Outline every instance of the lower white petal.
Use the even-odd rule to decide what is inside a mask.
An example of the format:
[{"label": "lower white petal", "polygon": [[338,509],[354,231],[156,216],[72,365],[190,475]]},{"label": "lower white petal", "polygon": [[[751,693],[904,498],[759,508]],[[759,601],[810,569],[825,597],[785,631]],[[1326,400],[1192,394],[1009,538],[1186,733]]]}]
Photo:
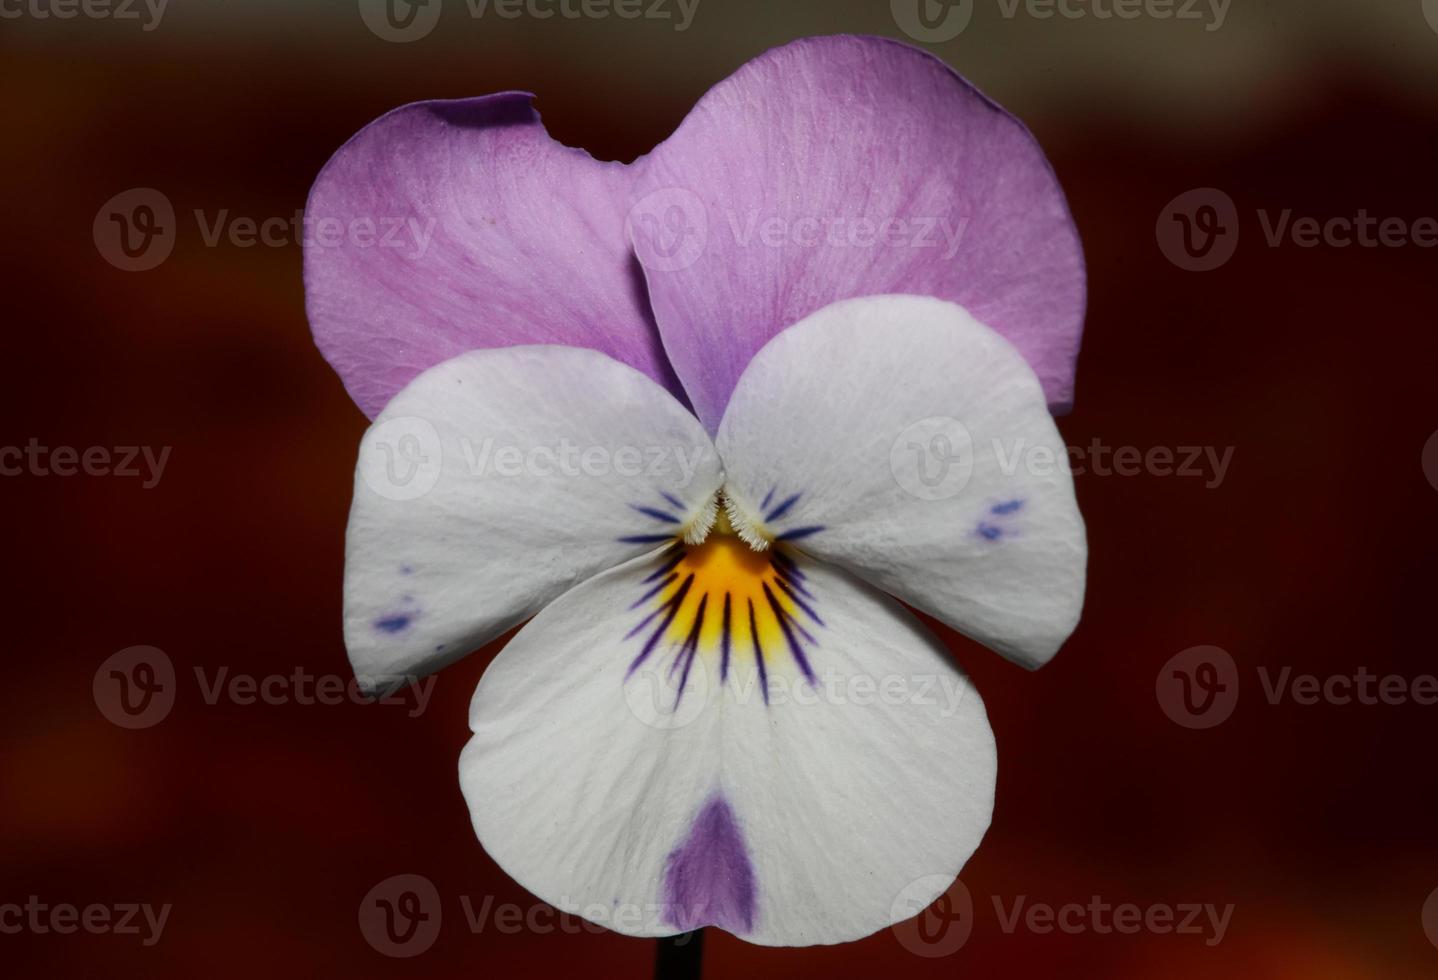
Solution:
[{"label": "lower white petal", "polygon": [[[668,935],[711,924],[763,945],[804,945],[850,941],[917,912],[908,899],[931,900],[958,874],[990,823],[996,767],[995,747],[981,699],[941,645],[893,600],[851,576],[780,546],[760,555],[723,532],[696,548],[674,546],[600,575],[556,600],[520,631],[484,674],[470,708],[473,736],[460,759],[461,782],[480,841],[506,871],[545,901],[632,936]],[[931,885],[932,894],[915,895],[915,883]]]},{"label": "lower white petal", "polygon": [[834,562],[1027,667],[1037,667],[1050,659],[1077,624],[1083,597],[1087,549],[1083,522],[1076,505],[1066,448],[1050,416],[1038,378],[1011,344],[956,305],[923,296],[875,296],[833,304],[777,335],[750,361],[733,394],[715,440],[726,469],[726,495],[750,529],[773,539],[794,541],[814,556]]},{"label": "lower white petal", "polygon": [[646,375],[594,351],[553,345],[471,351],[440,364],[411,381],[376,418],[361,446],[346,545],[344,637],[355,672],[372,688],[389,687],[441,667],[529,617],[550,599],[597,572],[651,550],[692,521],[709,519],[720,470],[711,442],[693,415]]}]

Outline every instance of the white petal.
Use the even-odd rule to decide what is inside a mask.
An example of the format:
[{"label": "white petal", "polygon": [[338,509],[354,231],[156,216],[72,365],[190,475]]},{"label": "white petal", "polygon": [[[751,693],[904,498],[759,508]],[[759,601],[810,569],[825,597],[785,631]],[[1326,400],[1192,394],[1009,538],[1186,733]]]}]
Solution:
[{"label": "white petal", "polygon": [[375,688],[388,687],[439,668],[521,622],[567,588],[681,533],[687,520],[702,519],[721,475],[711,441],[694,416],[648,377],[597,352],[553,345],[472,351],[433,367],[411,382],[381,412],[363,439],[347,538],[344,627],[350,659],[360,679]]},{"label": "white petal", "polygon": [[1083,522],[1077,508],[1066,453],[1033,370],[1008,342],[954,304],[924,297],[880,296],[835,303],[778,335],[755,356],[738,383],[715,440],[726,469],[726,495],[769,535],[794,540],[809,554],[830,560],[1027,667],[1038,667],[1049,660],[1076,625],[1082,604],[1087,550]]},{"label": "white petal", "polygon": [[[472,700],[470,740],[460,762],[461,782],[480,841],[506,872],[545,901],[626,934],[653,937],[711,924],[765,945],[804,945],[855,940],[915,914],[952,882],[990,824],[996,769],[995,747],[981,699],[941,645],[897,603],[852,576],[779,547],[757,557],[733,536],[717,533],[698,551],[666,550],[603,574],[562,596],[524,627],[486,671]],[[783,610],[801,662],[764,597],[770,593]],[[642,621],[683,590],[673,618]],[[755,657],[748,605],[758,598],[755,621],[764,657]],[[637,604],[673,571],[680,577]],[[730,628],[723,626],[724,596],[730,598]],[[775,550],[795,563],[772,565]],[[658,644],[648,645],[656,624],[662,627]]]}]

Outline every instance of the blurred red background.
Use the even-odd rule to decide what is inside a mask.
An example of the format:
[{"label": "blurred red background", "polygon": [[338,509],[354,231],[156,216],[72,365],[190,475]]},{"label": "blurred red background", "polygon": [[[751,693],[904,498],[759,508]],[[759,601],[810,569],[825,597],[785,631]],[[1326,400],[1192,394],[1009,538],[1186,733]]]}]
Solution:
[{"label": "blurred red background", "polygon": [[[447,668],[418,718],[397,706],[205,703],[192,671],[349,676],[340,629],[343,536],[362,417],[313,347],[304,315],[299,246],[208,246],[195,216],[292,217],[326,157],[367,120],[406,101],[528,87],[556,138],[607,158],[632,159],[665,137],[706,87],[767,47],[804,34],[850,31],[904,36],[885,4],[702,2],[687,30],[651,21],[469,18],[453,3],[429,38],[395,45],[370,34],[353,4],[174,4],[158,23],[21,16],[0,21],[9,381],[2,389],[4,446],[171,447],[161,480],[22,474],[0,479],[7,522],[11,681],[0,696],[0,902],[173,904],[160,941],[110,934],[0,934],[7,976],[512,975],[645,976],[655,944],[605,933],[467,927],[461,902],[535,905],[477,846],[455,777],[469,697],[494,648]],[[1256,215],[1438,217],[1438,37],[1419,4],[1286,4],[1232,11],[1217,30],[1176,20],[1008,17],[981,3],[963,36],[930,47],[1033,127],[1064,184],[1087,249],[1091,298],[1075,411],[1059,423],[1070,445],[1234,448],[1223,478],[1084,473],[1077,481],[1092,553],[1084,622],[1053,665],[1030,675],[950,633],[945,636],[987,701],[1002,771],[992,831],[962,877],[974,904],[969,941],[941,957],[888,931],[843,948],[765,949],[710,931],[708,975],[1192,977],[1418,977],[1438,973],[1438,925],[1426,936],[1420,912],[1438,882],[1433,826],[1435,706],[1268,702],[1257,672],[1432,674],[1438,463],[1426,474],[1419,458],[1438,425],[1438,251],[1421,247],[1268,246]],[[1233,904],[1221,943],[1193,935],[1005,932],[996,908],[1028,903]],[[441,895],[444,923],[434,947],[412,960],[386,959],[367,944],[356,917],[368,890],[400,872],[427,876]],[[150,272],[121,272],[98,253],[91,226],[106,200],[136,186],[159,189],[179,215],[174,253]],[[100,712],[91,685],[108,656],[138,643],[163,649],[180,675],[177,701],[161,724],[126,731]],[[1234,258],[1213,272],[1186,272],[1164,256],[1154,232],[1171,199],[1202,186],[1230,195],[1242,225]],[[1208,643],[1235,658],[1240,694],[1231,719],[1204,731],[1167,717],[1154,688],[1169,658]]]}]

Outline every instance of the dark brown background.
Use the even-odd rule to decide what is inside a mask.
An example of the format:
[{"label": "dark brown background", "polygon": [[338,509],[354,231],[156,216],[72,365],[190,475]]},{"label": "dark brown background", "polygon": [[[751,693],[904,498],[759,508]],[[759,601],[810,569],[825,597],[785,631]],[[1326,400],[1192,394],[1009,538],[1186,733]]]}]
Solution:
[{"label": "dark brown background", "polygon": [[[708,86],[766,47],[806,34],[852,31],[902,36],[885,3],[702,1],[687,32],[661,22],[472,19],[452,0],[432,36],[403,46],[370,35],[353,3],[173,3],[155,30],[113,20],[0,19],[8,382],[3,387],[3,445],[173,447],[162,481],[146,491],[136,479],[23,475],[0,478],[5,518],[7,665],[0,726],[0,901],[174,903],[160,943],[113,935],[0,935],[6,976],[645,976],[654,944],[611,935],[469,932],[459,901],[533,904],[476,845],[454,775],[469,696],[493,649],[446,670],[421,718],[394,707],[204,704],[191,670],[348,675],[339,626],[343,533],[362,418],[309,341],[296,247],[206,246],[193,215],[291,216],[326,157],[367,120],[405,101],[529,87],[556,137],[609,158],[633,158],[664,137]],[[1256,212],[1317,216],[1438,216],[1438,37],[1415,3],[1236,3],[1219,30],[1184,21],[1004,18],[996,2],[979,0],[968,31],[932,49],[1029,122],[1053,160],[1086,243],[1092,295],[1075,412],[1060,425],[1072,445],[1236,447],[1226,480],[1084,474],[1077,483],[1093,550],[1085,621],[1056,662],[1032,676],[950,636],[987,701],[1002,760],[993,830],[962,876],[975,902],[972,938],[951,957],[920,958],[887,931],[848,947],[769,951],[715,933],[705,953],[710,976],[1363,977],[1433,976],[1438,960],[1419,913],[1438,883],[1433,751],[1437,706],[1267,703],[1255,671],[1432,673],[1438,463],[1426,479],[1419,456],[1437,427],[1438,249],[1267,246]],[[992,902],[1086,903],[1095,894],[1110,902],[1235,904],[1229,933],[1212,948],[1197,936],[1004,933]],[[386,960],[363,940],[356,913],[370,887],[401,871],[430,877],[443,897],[444,925],[435,947],[412,960]],[[91,694],[95,672],[110,654],[137,643],[163,648],[181,675],[174,711],[156,727],[129,732],[106,721]],[[1242,690],[1232,719],[1206,732],[1179,727],[1161,711],[1154,684],[1168,658],[1199,643],[1220,645],[1238,661]],[[1234,259],[1212,273],[1182,272],[1157,247],[1155,224],[1171,198],[1194,187],[1219,187],[1237,202],[1242,230]],[[99,255],[90,228],[106,199],[133,186],[159,189],[179,213],[174,254],[152,272],[120,272]]]}]

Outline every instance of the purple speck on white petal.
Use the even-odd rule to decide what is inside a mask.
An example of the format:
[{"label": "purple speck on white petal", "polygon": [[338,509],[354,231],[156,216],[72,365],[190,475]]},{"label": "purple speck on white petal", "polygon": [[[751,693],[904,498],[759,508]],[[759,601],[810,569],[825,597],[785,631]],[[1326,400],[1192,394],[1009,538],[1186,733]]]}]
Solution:
[{"label": "purple speck on white petal", "polygon": [[374,627],[378,630],[386,633],[395,634],[401,632],[408,628],[412,622],[412,615],[401,613],[382,617],[374,622]]}]

